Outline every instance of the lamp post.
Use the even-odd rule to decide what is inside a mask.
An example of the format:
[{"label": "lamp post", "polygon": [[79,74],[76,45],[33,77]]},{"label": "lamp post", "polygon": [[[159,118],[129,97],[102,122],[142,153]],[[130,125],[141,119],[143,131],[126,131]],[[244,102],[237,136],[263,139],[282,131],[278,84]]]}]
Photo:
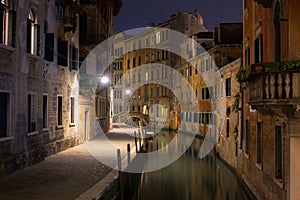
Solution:
[{"label": "lamp post", "polygon": [[100,80],[101,84],[105,87],[105,114],[106,120],[107,130],[107,132],[109,128],[109,124],[108,109],[108,87],[107,87],[109,82],[109,78],[106,76],[102,76]]}]

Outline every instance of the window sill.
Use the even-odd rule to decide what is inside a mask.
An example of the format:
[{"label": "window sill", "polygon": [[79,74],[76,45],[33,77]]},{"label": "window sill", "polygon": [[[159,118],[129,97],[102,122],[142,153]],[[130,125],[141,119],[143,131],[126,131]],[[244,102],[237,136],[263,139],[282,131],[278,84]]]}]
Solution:
[{"label": "window sill", "polygon": [[27,136],[31,136],[36,135],[40,132],[36,131],[35,131],[33,132],[27,133]]},{"label": "window sill", "polygon": [[275,178],[274,179],[274,183],[275,181],[276,185],[282,189],[283,189],[283,179]]},{"label": "window sill", "polygon": [[37,62],[39,58],[39,56],[29,53],[27,53],[27,55],[30,60],[30,61],[35,62]]},{"label": "window sill", "polygon": [[12,136],[8,137],[4,137],[0,138],[0,142],[8,141],[9,140],[13,140],[15,138]]},{"label": "window sill", "polygon": [[71,123],[70,122],[69,127],[75,127],[77,125],[75,123]]},{"label": "window sill", "polygon": [[43,132],[48,132],[49,130],[49,128],[43,128]]},{"label": "window sill", "polygon": [[4,57],[3,58],[11,56],[9,55],[12,54],[15,49],[14,47],[13,49],[13,47],[1,44],[0,45],[0,57]]},{"label": "window sill", "polygon": [[262,170],[262,164],[258,163],[256,163],[257,170],[258,168],[261,172]]},{"label": "window sill", "polygon": [[63,129],[63,125],[58,125],[56,128],[56,130],[60,130]]}]

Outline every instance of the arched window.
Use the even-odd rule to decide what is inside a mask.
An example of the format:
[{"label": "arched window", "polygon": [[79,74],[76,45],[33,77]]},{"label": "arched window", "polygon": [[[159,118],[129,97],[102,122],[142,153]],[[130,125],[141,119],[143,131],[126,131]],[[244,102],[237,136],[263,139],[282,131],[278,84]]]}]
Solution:
[{"label": "arched window", "polygon": [[280,16],[281,10],[279,1],[277,1],[275,5],[274,14],[274,24],[275,36],[274,34],[275,40],[274,50],[275,56],[275,61],[281,61],[281,31]]},{"label": "arched window", "polygon": [[27,53],[28,53],[40,56],[40,27],[38,23],[35,15],[33,11],[31,10],[29,11],[27,22]]},{"label": "arched window", "polygon": [[1,0],[0,5],[0,38],[0,43],[6,45],[8,44],[8,37],[9,19],[9,2],[6,0]]}]

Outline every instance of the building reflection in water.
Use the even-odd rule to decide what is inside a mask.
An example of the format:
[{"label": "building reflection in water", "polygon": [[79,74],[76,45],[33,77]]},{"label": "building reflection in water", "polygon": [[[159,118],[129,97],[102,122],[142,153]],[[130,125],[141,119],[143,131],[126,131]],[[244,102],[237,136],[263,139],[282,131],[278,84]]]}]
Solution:
[{"label": "building reflection in water", "polygon": [[[200,160],[197,155],[201,145],[202,140],[195,139],[195,140],[191,148],[178,160],[167,167],[154,172],[144,173],[141,179],[141,183],[134,199],[151,200],[169,199],[176,200],[196,200],[200,199],[209,200],[233,200],[237,199],[241,200],[248,199],[245,192],[236,177],[224,164],[224,163],[211,154]],[[172,138],[163,133],[163,136],[158,136],[158,140],[165,143]]]}]

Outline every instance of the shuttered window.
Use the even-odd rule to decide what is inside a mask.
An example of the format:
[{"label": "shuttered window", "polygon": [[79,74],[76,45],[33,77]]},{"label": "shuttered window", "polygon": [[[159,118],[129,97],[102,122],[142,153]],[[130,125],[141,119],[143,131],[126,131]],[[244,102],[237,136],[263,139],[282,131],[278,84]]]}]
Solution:
[{"label": "shuttered window", "polygon": [[69,48],[70,49],[69,58],[69,68],[72,70],[78,70],[78,49],[71,45]]},{"label": "shuttered window", "polygon": [[45,54],[44,59],[51,62],[54,60],[54,33],[45,33]]},{"label": "shuttered window", "polygon": [[28,124],[28,133],[30,133],[36,131],[36,124],[37,126],[36,121],[36,95],[34,94],[28,94],[28,120],[27,118]]},{"label": "shuttered window", "polygon": [[67,67],[68,65],[68,41],[65,41],[58,39],[57,44],[58,59],[57,62],[58,60],[58,65],[64,66]]}]

